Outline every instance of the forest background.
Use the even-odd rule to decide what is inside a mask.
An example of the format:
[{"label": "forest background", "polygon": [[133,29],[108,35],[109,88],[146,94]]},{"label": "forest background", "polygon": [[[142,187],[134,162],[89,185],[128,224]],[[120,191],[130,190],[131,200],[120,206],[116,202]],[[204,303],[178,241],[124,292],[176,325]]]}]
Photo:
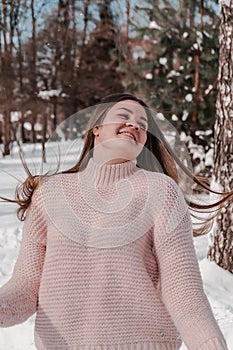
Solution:
[{"label": "forest background", "polygon": [[[221,191],[228,191],[233,189],[233,155],[232,90],[233,83],[232,62],[232,32],[233,0],[221,0],[219,5],[216,0],[144,0],[140,2],[132,0],[52,0],[45,2],[37,0],[0,0],[0,146],[2,159],[9,157],[15,143],[21,150],[24,144],[42,144],[44,162],[46,162],[46,141],[74,140],[83,136],[89,114],[76,113],[99,102],[101,98],[111,93],[127,91],[145,100],[156,112],[158,119],[165,119],[174,126],[189,151],[193,170],[196,175],[204,175],[208,183],[218,183]],[[224,269],[233,272],[233,232],[232,217],[233,205],[220,213],[217,219],[208,256]],[[68,118],[75,114],[76,118]]]},{"label": "forest background", "polygon": [[[45,142],[54,132],[58,124],[79,110],[99,102],[102,97],[110,93],[126,91],[137,94],[144,99],[154,108],[164,115],[187,140],[196,173],[207,171],[211,175],[212,163],[207,154],[213,154],[213,133],[215,114],[219,43],[219,9],[215,0],[202,1],[198,0],[171,1],[167,0],[145,0],[139,3],[134,0],[107,0],[103,1],[83,0],[52,0],[48,2],[42,2],[38,0],[18,0],[10,1],[2,0],[0,17],[1,21],[0,72],[0,140],[2,144],[1,151],[3,156],[10,153],[11,142]],[[82,133],[86,120],[80,118],[72,125],[64,123],[64,134],[67,139],[71,139]]]},{"label": "forest background", "polygon": [[[20,148],[27,157],[33,157],[30,166],[41,157],[40,149],[45,150],[44,161],[48,163],[48,151],[54,141],[61,142],[63,152],[71,140],[82,139],[87,120],[84,114],[78,112],[99,102],[103,96],[116,92],[128,91],[142,98],[156,111],[159,119],[164,117],[175,127],[190,153],[194,174],[204,175],[210,184],[219,184],[221,190],[228,191],[233,188],[233,115],[232,111],[233,61],[232,37],[233,29],[233,0],[197,0],[50,0],[45,2],[38,0],[0,0],[0,149],[1,195],[10,196],[10,191],[13,187],[4,171],[16,176],[23,169],[17,155]],[[233,313],[232,307],[233,269],[233,205],[222,209],[209,235],[194,239],[205,288],[217,320],[221,326],[231,350],[233,345],[232,331]],[[11,204],[1,203],[0,218],[0,284],[2,285],[10,278],[20,245],[22,226],[16,219],[15,210]],[[27,349],[34,349],[32,339],[34,318],[22,325],[0,331],[0,349]],[[227,272],[205,259],[208,245],[208,259],[213,260]],[[79,118],[70,118],[73,114]]]}]

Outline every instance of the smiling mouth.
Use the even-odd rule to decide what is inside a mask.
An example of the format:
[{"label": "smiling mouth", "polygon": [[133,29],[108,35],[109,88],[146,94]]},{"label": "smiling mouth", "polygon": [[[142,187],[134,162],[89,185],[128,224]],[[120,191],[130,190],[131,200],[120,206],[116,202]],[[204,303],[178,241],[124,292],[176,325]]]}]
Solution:
[{"label": "smiling mouth", "polygon": [[137,143],[137,141],[134,135],[128,132],[120,132],[117,134],[123,134],[129,137],[136,142],[134,143]]}]

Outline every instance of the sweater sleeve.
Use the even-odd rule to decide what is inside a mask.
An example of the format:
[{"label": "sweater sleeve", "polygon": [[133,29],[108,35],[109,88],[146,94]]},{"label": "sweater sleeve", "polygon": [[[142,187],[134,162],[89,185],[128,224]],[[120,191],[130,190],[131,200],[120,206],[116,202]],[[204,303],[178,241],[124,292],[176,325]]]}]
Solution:
[{"label": "sweater sleeve", "polygon": [[181,191],[173,180],[167,179],[167,194],[163,214],[160,220],[160,224],[154,226],[154,238],[155,252],[158,263],[160,278],[160,286],[163,301],[182,339],[190,350],[227,350],[227,346],[219,327],[218,326],[207,298],[204,291],[197,259],[193,242],[192,224],[188,208]]},{"label": "sweater sleeve", "polygon": [[17,260],[13,272],[12,276],[8,282],[0,289],[0,327],[7,327],[24,322],[29,317],[37,311],[37,305],[38,293],[42,271],[46,247],[46,223],[43,211],[42,200],[40,196],[40,187],[33,192],[32,200],[27,212],[23,227],[22,240]]}]

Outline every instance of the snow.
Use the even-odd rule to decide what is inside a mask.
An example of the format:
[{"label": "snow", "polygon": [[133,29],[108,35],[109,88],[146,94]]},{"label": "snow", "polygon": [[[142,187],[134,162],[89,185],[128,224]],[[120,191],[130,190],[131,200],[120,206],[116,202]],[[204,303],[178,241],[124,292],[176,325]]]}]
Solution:
[{"label": "snow", "polygon": [[213,148],[210,148],[206,154],[205,157],[205,167],[210,166],[214,165],[213,164],[213,152],[214,154]]},{"label": "snow", "polygon": [[213,89],[213,85],[211,83],[205,91],[204,90],[205,95],[208,95],[211,90]]},{"label": "snow", "polygon": [[172,120],[174,121],[178,121],[179,120],[177,116],[178,115],[173,114],[171,117]]},{"label": "snow", "polygon": [[36,122],[34,126],[35,131],[42,131],[43,127],[41,123],[37,122]]},{"label": "snow", "polygon": [[214,132],[210,129],[206,129],[208,130],[205,130],[205,135],[208,136],[212,135],[213,133]]},{"label": "snow", "polygon": [[167,78],[171,78],[175,76],[180,76],[180,73],[174,70],[172,70],[167,74]]},{"label": "snow", "polygon": [[224,6],[231,7],[232,5],[231,4],[231,0],[220,0],[219,2],[220,6]]},{"label": "snow", "polygon": [[192,94],[188,94],[185,96],[185,100],[188,102],[191,102],[193,98]]},{"label": "snow", "polygon": [[188,146],[189,152],[192,154],[192,158],[194,162],[194,172],[195,174],[199,174],[201,171],[205,169],[205,163],[204,165],[205,155],[205,151],[203,147],[204,146],[194,144],[190,139]]},{"label": "snow", "polygon": [[165,66],[167,63],[167,58],[165,57],[161,57],[160,59],[159,57],[159,62],[160,64]]},{"label": "snow", "polygon": [[144,59],[145,58],[145,54],[146,54],[144,50],[141,46],[138,45],[134,47],[133,50],[133,58],[134,60],[138,60],[140,58]]},{"label": "snow", "polygon": [[196,31],[197,38],[197,42],[200,46],[201,44],[203,39],[203,35],[202,32],[198,31]]},{"label": "snow", "polygon": [[[233,350],[233,292],[233,275],[217,266],[214,262],[210,262],[206,258],[208,243],[208,236],[195,238],[194,242],[205,291],[209,300],[216,319],[223,333],[228,345],[228,350]],[[14,265],[16,261],[19,250],[22,232],[22,227],[23,223],[18,221],[16,214],[16,206],[12,204],[0,202],[0,286],[6,283],[9,279],[12,273]],[[0,350],[35,350],[34,341],[34,326],[35,314],[25,322],[19,325],[7,328],[0,328]],[[22,179],[26,176],[21,166],[16,147],[14,146],[12,155],[4,158],[0,158],[0,171],[1,177],[0,194],[3,196],[13,197],[14,193],[14,188],[17,182],[16,178]],[[77,143],[76,149],[74,149],[74,142],[62,141],[59,148],[66,159],[66,167],[72,166],[77,158],[77,152],[80,152],[80,143]],[[41,145],[24,145],[23,148],[30,169],[40,165],[41,149]],[[49,161],[49,167],[55,167],[56,161],[55,152],[57,155],[57,144],[51,142],[48,145],[48,159],[51,153],[53,156],[53,164]],[[183,345],[180,349],[184,350],[187,348]]]},{"label": "snow", "polygon": [[19,111],[14,111],[12,112],[11,112],[10,116],[11,122],[15,122],[19,121],[22,115],[23,114]]},{"label": "snow", "polygon": [[157,24],[155,20],[154,20],[150,22],[149,27],[150,29],[154,29],[161,30],[162,28]]},{"label": "snow", "polygon": [[152,73],[147,73],[145,77],[146,79],[151,80],[153,79],[153,77]]},{"label": "snow", "polygon": [[205,30],[202,32],[204,33],[206,37],[211,38],[211,35]]},{"label": "snow", "polygon": [[182,116],[182,121],[186,121],[189,114],[187,110],[184,110]]},{"label": "snow", "polygon": [[163,114],[159,112],[159,113],[156,114],[156,117],[160,120],[162,121],[166,119],[165,118]]},{"label": "snow", "polygon": [[39,91],[38,96],[39,97],[42,99],[47,100],[51,99],[50,98],[50,97],[54,97],[54,96],[58,97],[60,95],[61,91],[56,89],[53,89],[49,90],[43,90]]},{"label": "snow", "polygon": [[180,140],[182,141],[186,141],[187,140],[187,136],[185,132],[182,131],[180,134]]},{"label": "snow", "polygon": [[29,122],[25,122],[23,125],[26,130],[31,131],[32,129],[32,124]]}]

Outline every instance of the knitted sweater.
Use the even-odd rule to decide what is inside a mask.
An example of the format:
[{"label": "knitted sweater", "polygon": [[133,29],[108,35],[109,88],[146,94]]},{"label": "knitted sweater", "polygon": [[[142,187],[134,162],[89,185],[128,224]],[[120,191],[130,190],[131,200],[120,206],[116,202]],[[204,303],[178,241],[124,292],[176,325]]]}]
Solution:
[{"label": "knitted sweater", "polygon": [[68,350],[130,350],[178,350],[183,340],[190,350],[226,350],[227,346],[214,317],[203,288],[192,239],[192,230],[190,216],[182,194],[175,182],[168,176],[139,169],[133,161],[112,165],[99,165],[91,158],[86,168],[78,173],[60,174],[49,177],[34,191],[23,228],[22,241],[18,258],[11,278],[0,290],[0,326],[7,327],[23,322],[36,311],[35,330],[35,343],[38,350],[70,349]]}]

